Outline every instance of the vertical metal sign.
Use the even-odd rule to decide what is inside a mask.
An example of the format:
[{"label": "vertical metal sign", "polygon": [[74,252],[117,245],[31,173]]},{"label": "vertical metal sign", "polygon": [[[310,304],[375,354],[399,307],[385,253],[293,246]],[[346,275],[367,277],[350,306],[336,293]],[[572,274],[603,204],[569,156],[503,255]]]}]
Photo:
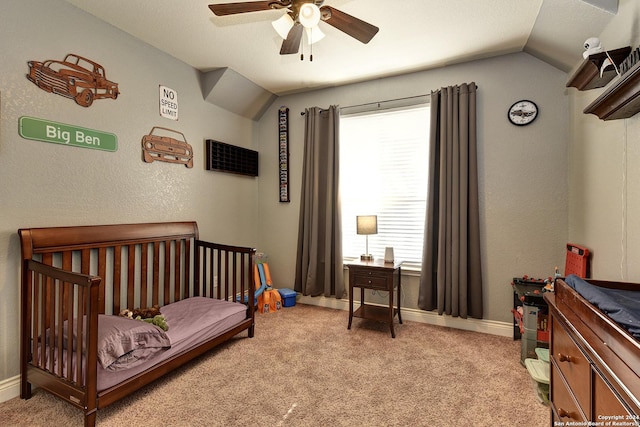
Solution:
[{"label": "vertical metal sign", "polygon": [[165,86],[159,85],[159,103],[160,115],[163,117],[174,120],[178,121],[178,105],[177,92],[174,90]]},{"label": "vertical metal sign", "polygon": [[282,106],[279,110],[279,124],[278,122],[279,130],[279,202],[289,202],[289,175],[288,160],[289,154],[288,145],[288,116],[289,108]]}]

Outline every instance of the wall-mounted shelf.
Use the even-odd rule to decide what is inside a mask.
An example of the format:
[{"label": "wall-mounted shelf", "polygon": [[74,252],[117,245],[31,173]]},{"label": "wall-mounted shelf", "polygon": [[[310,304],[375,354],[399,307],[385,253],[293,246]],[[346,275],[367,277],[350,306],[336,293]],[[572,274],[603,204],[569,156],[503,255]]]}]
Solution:
[{"label": "wall-mounted shelf", "polygon": [[[607,53],[603,52],[590,55],[581,65],[568,81],[565,87],[574,87],[580,90],[588,90],[603,87],[607,84],[617,75],[613,66],[611,65],[606,68],[601,78],[600,75],[600,70],[604,62],[607,58]],[[608,53],[612,60],[618,67],[631,52],[631,47],[625,47],[609,51]]]},{"label": "wall-mounted shelf", "polygon": [[259,152],[209,139],[205,141],[206,145],[206,170],[213,170],[251,176],[258,176],[258,153]]},{"label": "wall-mounted shelf", "polygon": [[640,111],[640,63],[636,63],[628,72],[621,76],[620,80],[614,84],[589,105],[582,111],[587,114],[594,114],[603,120],[608,120],[623,119],[631,117]]}]

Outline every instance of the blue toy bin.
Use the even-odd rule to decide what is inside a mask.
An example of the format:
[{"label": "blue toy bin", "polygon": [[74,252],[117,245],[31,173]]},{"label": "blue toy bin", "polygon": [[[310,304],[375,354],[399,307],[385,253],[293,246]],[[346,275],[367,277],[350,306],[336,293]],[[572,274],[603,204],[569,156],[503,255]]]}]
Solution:
[{"label": "blue toy bin", "polygon": [[288,307],[295,306],[296,302],[296,297],[297,293],[293,290],[285,288],[281,289],[278,289],[282,299],[282,306],[284,307]]}]

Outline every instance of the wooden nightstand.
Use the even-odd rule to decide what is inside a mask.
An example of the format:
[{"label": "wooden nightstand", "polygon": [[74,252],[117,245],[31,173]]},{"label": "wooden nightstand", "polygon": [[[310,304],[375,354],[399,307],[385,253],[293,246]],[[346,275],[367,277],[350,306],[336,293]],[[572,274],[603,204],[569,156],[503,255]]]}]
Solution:
[{"label": "wooden nightstand", "polygon": [[[400,309],[401,283],[401,261],[396,261],[392,263],[386,263],[382,260],[376,260],[372,261],[357,261],[347,264],[349,271],[349,318],[348,329],[351,329],[352,321],[353,317],[356,317],[389,322],[391,334],[394,339],[395,337],[393,320],[396,313],[400,324],[402,324]],[[365,304],[365,289],[388,291],[389,295],[389,303],[388,308],[369,304]],[[359,287],[361,291],[360,306],[354,313],[353,304],[353,299],[354,287]],[[394,308],[394,286],[397,290],[396,303],[397,308]]]}]

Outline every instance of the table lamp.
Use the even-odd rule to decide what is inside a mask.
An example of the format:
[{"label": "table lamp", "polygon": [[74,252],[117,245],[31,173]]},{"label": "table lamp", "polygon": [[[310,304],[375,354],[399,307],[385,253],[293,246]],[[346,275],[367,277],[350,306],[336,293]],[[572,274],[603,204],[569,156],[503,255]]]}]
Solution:
[{"label": "table lamp", "polygon": [[365,254],[361,255],[361,261],[372,261],[373,257],[368,250],[368,235],[373,234],[377,234],[377,215],[367,215],[363,216],[357,216],[357,235],[366,235],[366,250]]}]

